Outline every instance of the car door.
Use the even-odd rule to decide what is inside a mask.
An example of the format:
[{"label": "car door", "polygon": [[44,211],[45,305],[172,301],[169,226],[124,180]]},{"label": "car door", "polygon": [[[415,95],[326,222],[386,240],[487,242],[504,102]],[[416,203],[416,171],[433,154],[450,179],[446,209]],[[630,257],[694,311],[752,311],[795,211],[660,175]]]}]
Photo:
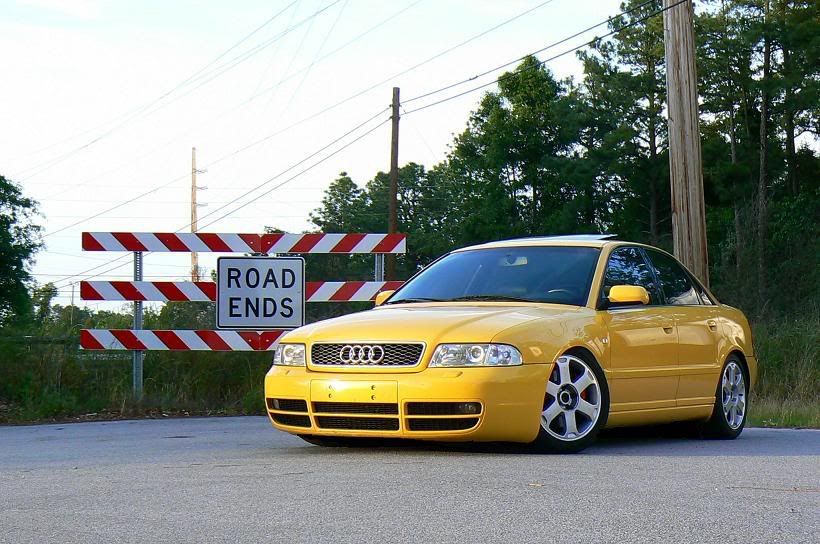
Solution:
[{"label": "car door", "polygon": [[702,289],[680,263],[670,255],[656,250],[646,249],[646,253],[658,278],[668,307],[673,310],[678,339],[678,362],[680,377],[676,398],[678,406],[704,405],[713,403],[720,366],[718,359],[718,343],[720,331],[716,306],[708,298],[704,299],[701,294]]},{"label": "car door", "polygon": [[[677,334],[673,311],[663,305],[663,296],[654,274],[648,264],[641,249],[633,246],[624,246],[615,249],[609,257],[602,284],[599,307],[609,333],[609,365],[611,412],[674,407],[678,383],[677,360]],[[644,287],[650,294],[649,305],[613,306],[607,302],[608,290],[615,285],[636,285]]]}]

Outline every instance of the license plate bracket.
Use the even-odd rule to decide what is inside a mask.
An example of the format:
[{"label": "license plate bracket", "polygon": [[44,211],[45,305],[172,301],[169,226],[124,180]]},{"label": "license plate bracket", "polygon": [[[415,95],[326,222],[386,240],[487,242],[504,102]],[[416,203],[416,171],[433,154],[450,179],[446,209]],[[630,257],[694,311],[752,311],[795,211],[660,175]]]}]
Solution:
[{"label": "license plate bracket", "polygon": [[398,403],[397,381],[363,381],[333,380],[311,380],[311,401],[371,403]]}]

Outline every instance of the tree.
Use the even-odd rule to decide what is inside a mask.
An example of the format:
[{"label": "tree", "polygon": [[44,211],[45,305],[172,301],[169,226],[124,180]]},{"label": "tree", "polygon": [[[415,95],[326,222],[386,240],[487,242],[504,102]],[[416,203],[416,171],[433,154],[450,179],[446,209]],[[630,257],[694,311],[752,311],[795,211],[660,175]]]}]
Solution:
[{"label": "tree", "polygon": [[612,149],[603,155],[614,159],[608,167],[609,171],[623,181],[623,205],[630,220],[615,227],[619,234],[647,240],[655,246],[672,231],[669,227],[662,228],[662,224],[668,222],[669,196],[667,144],[667,125],[662,111],[666,102],[663,32],[662,18],[658,16],[644,18],[658,10],[660,2],[646,3],[639,0],[630,0],[621,5],[622,10],[634,10],[628,14],[614,19],[610,24],[611,31],[622,29],[610,39],[598,43],[594,49],[595,55],[582,56],[586,63],[585,86],[615,97],[616,112],[597,112],[616,126],[603,142]]},{"label": "tree", "polygon": [[42,286],[34,289],[32,297],[34,312],[34,317],[38,323],[44,323],[52,316],[52,302],[57,295],[58,291],[54,284],[50,282]]},{"label": "tree", "polygon": [[578,101],[568,82],[559,82],[535,57],[526,57],[514,71],[500,76],[498,91],[486,93],[477,110],[471,114],[466,130],[457,136],[446,162],[438,171],[444,182],[454,184],[450,213],[453,221],[457,221],[461,235],[455,242],[462,244],[514,236],[572,232],[592,228],[587,205],[579,202],[589,196],[588,191],[579,190],[567,180],[578,139],[577,123]]},{"label": "tree", "polygon": [[31,315],[31,301],[29,291],[32,281],[29,269],[32,258],[41,245],[39,237],[41,228],[32,222],[37,213],[37,205],[35,201],[24,196],[19,186],[0,175],[0,326],[13,318]]}]

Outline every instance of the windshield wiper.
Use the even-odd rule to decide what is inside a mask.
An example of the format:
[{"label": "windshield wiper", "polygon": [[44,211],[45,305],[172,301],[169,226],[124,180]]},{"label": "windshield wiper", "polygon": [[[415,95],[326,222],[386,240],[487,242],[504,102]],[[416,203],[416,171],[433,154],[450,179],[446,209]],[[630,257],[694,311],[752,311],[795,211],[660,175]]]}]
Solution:
[{"label": "windshield wiper", "polygon": [[419,297],[409,298],[385,302],[385,304],[413,303],[418,302],[443,302],[446,300],[437,298]]},{"label": "windshield wiper", "polygon": [[448,299],[448,301],[500,301],[523,302],[539,302],[531,299],[501,295],[469,295],[465,296]]}]

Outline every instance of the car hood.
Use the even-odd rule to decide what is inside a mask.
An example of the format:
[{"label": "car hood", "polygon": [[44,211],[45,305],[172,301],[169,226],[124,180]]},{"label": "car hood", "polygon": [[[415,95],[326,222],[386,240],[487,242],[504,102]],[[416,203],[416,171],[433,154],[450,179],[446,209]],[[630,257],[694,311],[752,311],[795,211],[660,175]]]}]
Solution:
[{"label": "car hood", "polygon": [[315,323],[296,329],[282,339],[286,342],[309,342],[422,341],[428,344],[467,342],[489,342],[502,331],[539,319],[550,318],[557,320],[577,318],[581,308],[563,305],[543,304],[516,304],[489,302],[485,303],[415,303],[384,306]]}]

